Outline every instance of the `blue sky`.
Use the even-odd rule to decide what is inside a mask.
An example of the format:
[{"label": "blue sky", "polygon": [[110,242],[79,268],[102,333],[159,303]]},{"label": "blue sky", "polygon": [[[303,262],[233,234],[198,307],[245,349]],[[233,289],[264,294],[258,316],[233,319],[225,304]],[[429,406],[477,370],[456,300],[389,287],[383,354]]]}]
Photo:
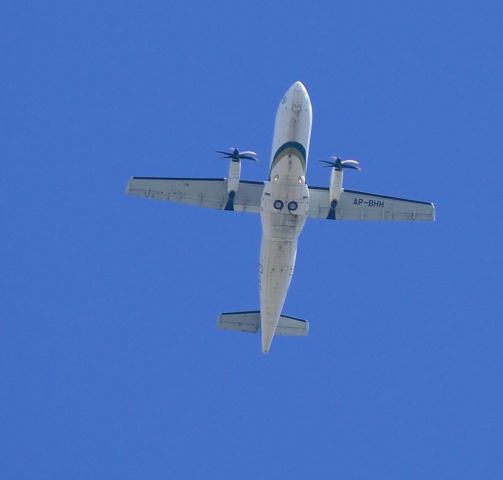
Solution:
[{"label": "blue sky", "polygon": [[[0,7],[1,236],[0,243],[0,477],[6,479],[271,478],[422,479],[501,478],[503,434],[501,246],[502,232],[502,5],[496,1],[372,1],[330,2],[132,2],[11,2]],[[216,330],[215,321],[221,311],[250,310],[258,307],[257,267],[260,236],[259,216],[231,214],[125,197],[124,188],[130,175],[223,177],[228,164],[216,158],[213,150],[235,146],[258,151],[261,163],[244,165],[243,179],[261,180],[267,176],[275,111],[284,91],[297,79],[309,89],[314,115],[307,183],[326,187],[330,173],[316,161],[334,154],[361,160],[364,172],[346,175],[345,187],[436,202],[437,220],[434,224],[308,222],[301,236],[296,269],[284,313],[311,320],[309,338],[275,338],[270,356],[261,356],[259,337]]]}]

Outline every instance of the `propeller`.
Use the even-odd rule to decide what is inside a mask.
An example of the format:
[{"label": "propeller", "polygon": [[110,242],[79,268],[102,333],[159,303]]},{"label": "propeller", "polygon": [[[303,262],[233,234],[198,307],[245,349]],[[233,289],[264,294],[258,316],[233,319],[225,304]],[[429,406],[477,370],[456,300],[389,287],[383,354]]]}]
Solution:
[{"label": "propeller", "polygon": [[239,162],[240,160],[245,159],[253,161],[258,162],[257,153],[250,151],[246,151],[240,152],[238,148],[229,148],[228,152],[224,151],[215,151],[223,156],[221,158],[229,159],[235,162]]},{"label": "propeller", "polygon": [[335,170],[340,171],[347,168],[356,170],[361,171],[362,169],[359,162],[355,160],[343,160],[337,156],[331,156],[332,160],[328,161],[324,160],[320,160],[321,164],[322,163],[328,164],[323,167],[333,167]]}]

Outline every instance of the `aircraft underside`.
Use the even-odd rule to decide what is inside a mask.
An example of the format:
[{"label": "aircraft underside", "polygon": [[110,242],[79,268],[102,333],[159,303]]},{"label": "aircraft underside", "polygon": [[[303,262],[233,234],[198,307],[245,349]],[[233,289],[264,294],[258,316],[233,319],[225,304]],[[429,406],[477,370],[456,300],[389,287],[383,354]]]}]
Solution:
[{"label": "aircraft underside", "polygon": [[250,151],[240,152],[237,148],[222,153],[230,162],[228,179],[211,178],[207,179],[187,178],[132,177],[128,183],[127,194],[231,211],[260,213],[262,229],[259,270],[260,311],[231,312],[219,315],[217,326],[226,329],[254,333],[261,330],[262,352],[267,354],[275,335],[306,336],[310,327],[307,321],[282,314],[283,309],[295,265],[298,238],[308,217],[335,220],[434,220],[435,211],[432,203],[342,189],[343,169],[360,169],[359,162],[335,157],[325,163],[331,168],[330,187],[307,187],[306,177],[312,120],[312,110],[308,93],[302,82],[295,82],[284,95],[276,114],[269,178],[267,182],[253,182],[240,179],[242,159],[256,160],[256,154]]}]

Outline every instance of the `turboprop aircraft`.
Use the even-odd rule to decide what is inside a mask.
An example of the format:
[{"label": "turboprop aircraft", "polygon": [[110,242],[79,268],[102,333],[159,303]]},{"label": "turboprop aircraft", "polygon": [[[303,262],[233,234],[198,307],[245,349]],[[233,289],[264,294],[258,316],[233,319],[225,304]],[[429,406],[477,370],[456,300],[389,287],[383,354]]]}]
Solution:
[{"label": "turboprop aircraft", "polygon": [[127,185],[126,194],[229,211],[259,213],[261,218],[262,234],[259,267],[260,310],[254,311],[223,313],[218,317],[217,326],[224,329],[256,333],[260,328],[263,354],[269,351],[274,335],[304,336],[308,334],[309,325],[307,321],[281,314],[295,265],[298,238],[307,218],[325,219],[333,221],[354,220],[390,220],[433,221],[435,216],[435,206],[431,203],[344,189],[342,185],[344,169],[360,170],[359,161],[334,157],[324,163],[331,168],[330,187],[315,187],[306,185],[306,174],[312,122],[312,108],[308,93],[304,85],[297,81],[290,87],[281,100],[276,116],[268,181],[262,182],[240,180],[241,160],[257,161],[257,153],[250,151],[240,151],[236,148],[218,152],[230,161],[228,178],[131,177]]}]

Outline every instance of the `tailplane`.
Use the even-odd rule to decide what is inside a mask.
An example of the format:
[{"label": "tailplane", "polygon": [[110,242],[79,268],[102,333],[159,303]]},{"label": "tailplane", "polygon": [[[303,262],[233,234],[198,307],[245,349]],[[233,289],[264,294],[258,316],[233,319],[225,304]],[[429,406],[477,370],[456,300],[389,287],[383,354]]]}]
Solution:
[{"label": "tailplane", "polygon": [[[236,312],[222,313],[218,318],[217,323],[217,327],[222,329],[239,331],[249,333],[257,333],[261,325],[260,311],[247,311],[243,312]],[[309,331],[309,322],[305,320],[300,319],[284,315],[281,315],[279,319],[275,334],[285,336],[307,336]]]}]

